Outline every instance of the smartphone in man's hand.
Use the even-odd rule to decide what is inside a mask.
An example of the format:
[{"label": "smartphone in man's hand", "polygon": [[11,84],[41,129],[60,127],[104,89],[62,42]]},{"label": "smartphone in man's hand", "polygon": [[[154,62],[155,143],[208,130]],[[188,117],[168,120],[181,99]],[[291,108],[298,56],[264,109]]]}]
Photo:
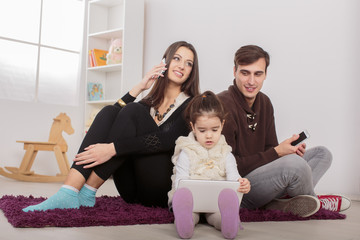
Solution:
[{"label": "smartphone in man's hand", "polygon": [[291,143],[292,146],[295,146],[301,143],[310,137],[310,135],[307,130],[302,131],[299,135],[299,138]]}]

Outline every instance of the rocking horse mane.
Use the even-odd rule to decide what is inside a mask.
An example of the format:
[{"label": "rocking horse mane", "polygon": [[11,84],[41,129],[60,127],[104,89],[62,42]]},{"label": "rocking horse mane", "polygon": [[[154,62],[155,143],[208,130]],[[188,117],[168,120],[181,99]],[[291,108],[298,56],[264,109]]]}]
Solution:
[{"label": "rocking horse mane", "polygon": [[51,128],[49,136],[49,142],[58,143],[56,144],[66,148],[67,150],[67,145],[65,140],[62,135],[63,131],[70,135],[74,133],[74,130],[71,124],[71,119],[65,114],[67,113],[61,113],[55,118]]}]

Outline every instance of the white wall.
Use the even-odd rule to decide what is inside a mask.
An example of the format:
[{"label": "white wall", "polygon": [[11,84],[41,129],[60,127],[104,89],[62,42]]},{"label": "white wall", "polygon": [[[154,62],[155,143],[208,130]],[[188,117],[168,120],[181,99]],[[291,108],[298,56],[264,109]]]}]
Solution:
[{"label": "white wall", "polygon": [[[191,42],[196,48],[199,56],[200,66],[201,90],[212,90],[217,93],[225,89],[232,83],[233,55],[240,46],[247,44],[258,44],[270,53],[271,59],[268,76],[263,91],[271,97],[275,110],[278,137],[280,141],[305,128],[309,130],[311,136],[307,146],[324,145],[331,149],[334,159],[332,166],[319,183],[316,190],[322,193],[341,193],[360,198],[360,161],[358,161],[357,138],[360,134],[360,109],[357,105],[360,99],[356,92],[360,85],[357,71],[360,61],[360,2],[356,0],[307,0],[299,1],[277,0],[226,0],[222,1],[204,0],[145,0],[145,26],[144,73],[159,62],[167,46],[175,41],[184,40]],[[69,145],[68,158],[72,159],[82,139],[83,105],[71,107],[0,100],[1,111],[0,124],[1,132],[0,143],[1,149],[0,166],[19,166],[24,152],[21,145],[15,140],[35,140],[42,141],[47,139],[52,120],[59,112],[65,112],[71,117],[76,133],[70,136],[63,134]],[[35,161],[34,169],[40,173],[57,173],[57,166],[54,158],[39,153],[39,159]]]},{"label": "white wall", "polygon": [[322,179],[316,188],[317,192],[329,193],[334,192],[360,196],[360,171],[359,151],[357,147],[357,138],[360,134],[360,109],[357,105],[360,99],[356,92],[360,86],[360,80],[357,73],[360,62],[360,2],[356,0],[305,0],[299,1],[277,0],[254,0],[250,1],[240,0],[215,1],[211,0],[146,0],[144,72],[160,61],[162,55],[168,45],[175,41],[184,40],[191,42],[197,50],[200,62],[201,91],[211,89],[217,93],[227,88],[233,79],[233,55],[240,46],[248,44],[256,44],[262,46],[271,56],[268,77],[264,84],[263,92],[270,96],[274,105],[279,142],[305,128],[309,130],[311,137],[307,143],[309,147],[317,145],[324,145],[331,149],[334,159],[332,166]]}]

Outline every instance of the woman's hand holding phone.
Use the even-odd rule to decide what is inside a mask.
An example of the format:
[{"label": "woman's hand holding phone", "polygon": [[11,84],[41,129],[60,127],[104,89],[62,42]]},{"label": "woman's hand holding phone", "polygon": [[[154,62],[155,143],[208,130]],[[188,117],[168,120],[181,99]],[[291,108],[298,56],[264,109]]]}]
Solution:
[{"label": "woman's hand holding phone", "polygon": [[158,78],[164,76],[163,73],[167,70],[165,62],[165,59],[163,59],[163,62],[157,65],[156,65],[143,77],[142,81],[132,88],[129,92],[131,96],[136,97],[142,92],[149,89]]}]

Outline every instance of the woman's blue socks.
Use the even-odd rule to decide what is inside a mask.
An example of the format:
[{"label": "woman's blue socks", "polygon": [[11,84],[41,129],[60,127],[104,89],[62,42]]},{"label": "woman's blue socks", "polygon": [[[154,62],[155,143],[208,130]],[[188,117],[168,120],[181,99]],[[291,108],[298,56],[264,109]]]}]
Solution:
[{"label": "woman's blue socks", "polygon": [[43,202],[39,204],[30,206],[23,209],[24,212],[33,211],[37,210],[38,211],[43,211],[51,209],[62,209],[75,208],[79,208],[80,206],[78,198],[78,193],[72,189],[67,188],[63,186],[59,189],[59,191],[49,198]]},{"label": "woman's blue socks", "polygon": [[81,206],[89,207],[93,207],[95,205],[95,201],[96,189],[86,184],[85,184],[79,192],[77,189],[70,186],[64,185],[60,188],[58,192],[46,200],[39,204],[26,207],[27,208],[21,209],[25,212],[32,211],[44,211],[52,209],[69,209],[73,208],[77,209]]},{"label": "woman's blue socks", "polygon": [[86,184],[81,188],[81,189],[78,196],[80,206],[91,207],[92,207],[95,205],[96,197],[95,199],[97,189],[90,186]]}]

